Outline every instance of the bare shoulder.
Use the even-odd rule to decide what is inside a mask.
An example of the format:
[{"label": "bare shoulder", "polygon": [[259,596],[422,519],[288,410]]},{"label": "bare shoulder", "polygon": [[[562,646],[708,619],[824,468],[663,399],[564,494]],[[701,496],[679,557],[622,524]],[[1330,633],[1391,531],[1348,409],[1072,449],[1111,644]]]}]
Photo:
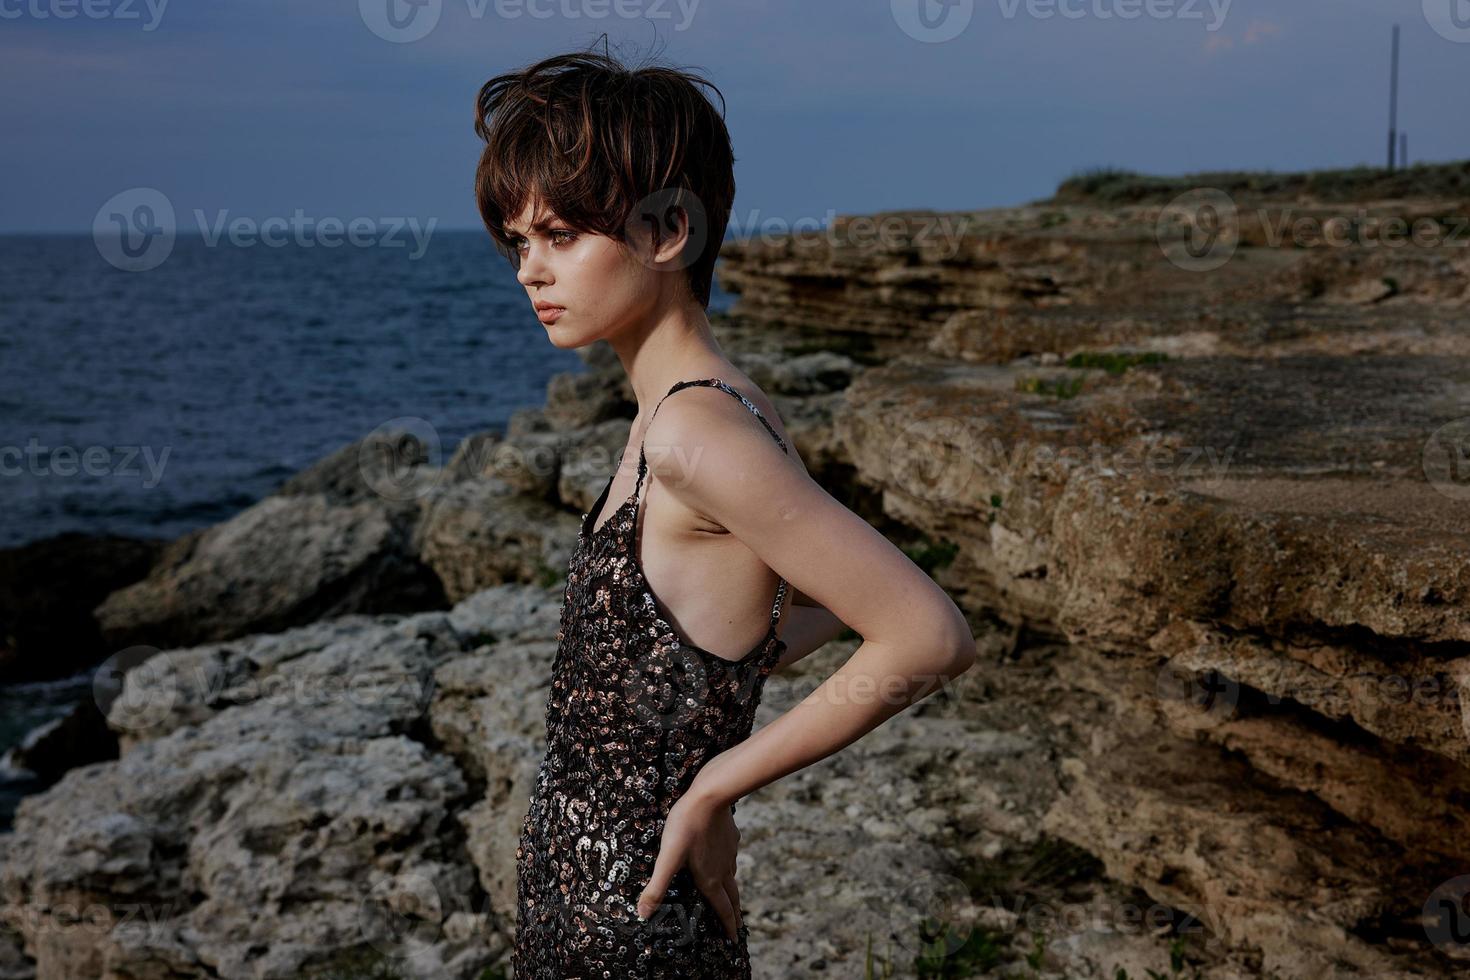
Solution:
[{"label": "bare shoulder", "polygon": [[[716,386],[691,386],[675,393],[652,418],[645,443],[648,467],[661,482],[666,483],[697,525],[729,534],[727,522],[735,518],[728,499],[720,500],[718,491],[739,486],[738,501],[741,508],[761,509],[777,499],[776,488],[795,477],[811,491],[822,492],[815,486],[772,401],[755,384],[737,380],[726,382],[758,411],[770,428],[769,432],[748,406]],[[791,582],[792,605],[812,605],[814,600]],[[681,398],[685,403],[672,411]]]},{"label": "bare shoulder", "polygon": [[753,465],[768,452],[759,450],[752,455],[751,449],[765,445],[776,454],[787,455],[804,473],[804,467],[784,423],[770,398],[758,387],[745,378],[724,381],[742,397],[736,398],[716,385],[691,385],[667,396],[649,424],[645,434],[646,456],[649,468],[658,476],[667,478],[679,475],[682,467],[695,466],[707,454],[716,454],[725,459]]},{"label": "bare shoulder", "polygon": [[[827,609],[863,637],[899,646],[910,644],[957,651],[974,644],[963,616],[945,592],[895,545],[811,478],[794,454],[785,453],[750,410],[726,392],[708,385],[677,391],[649,422],[646,459],[668,494],[692,512],[725,529],[795,589]],[[766,419],[785,441],[778,419]],[[754,392],[741,392],[759,406]]]}]

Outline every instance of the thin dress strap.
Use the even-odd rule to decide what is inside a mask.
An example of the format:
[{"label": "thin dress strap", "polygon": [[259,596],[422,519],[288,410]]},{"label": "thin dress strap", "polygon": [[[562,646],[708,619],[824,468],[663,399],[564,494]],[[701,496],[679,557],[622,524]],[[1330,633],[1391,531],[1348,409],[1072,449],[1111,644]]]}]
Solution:
[{"label": "thin dress strap", "polygon": [[[649,418],[649,426],[663,401],[674,393],[687,387],[698,386],[716,387],[735,397],[750,411],[755,415],[784,452],[790,455],[787,446],[756,406],[737,390],[722,380],[715,378],[686,380],[678,382],[659,400]],[[778,584],[768,623],[768,633],[775,628],[780,616],[781,607],[787,591],[788,584],[784,578],[778,578]],[[634,505],[634,520],[636,521],[641,502],[640,494],[642,481],[647,469],[643,446],[641,441],[636,481],[633,493],[635,498],[639,498]]]}]

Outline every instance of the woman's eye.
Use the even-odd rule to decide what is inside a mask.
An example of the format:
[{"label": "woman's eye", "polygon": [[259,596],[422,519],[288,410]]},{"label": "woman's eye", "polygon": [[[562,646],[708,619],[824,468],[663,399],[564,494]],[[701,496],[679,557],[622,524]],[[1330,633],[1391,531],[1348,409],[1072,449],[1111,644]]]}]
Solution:
[{"label": "woman's eye", "polygon": [[[569,244],[577,239],[577,234],[572,231],[559,229],[548,232],[554,246]],[[525,251],[530,244],[524,236],[516,236],[511,242],[514,250],[519,253]]]}]

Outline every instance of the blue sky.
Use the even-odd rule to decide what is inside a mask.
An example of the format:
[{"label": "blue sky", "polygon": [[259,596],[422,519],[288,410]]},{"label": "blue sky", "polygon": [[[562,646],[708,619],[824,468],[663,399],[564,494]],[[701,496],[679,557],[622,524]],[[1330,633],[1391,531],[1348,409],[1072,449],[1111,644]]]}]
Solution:
[{"label": "blue sky", "polygon": [[913,208],[961,209],[1008,205],[1048,195],[1059,181],[1080,168],[1107,164],[1160,174],[1232,168],[1294,170],[1384,161],[1390,25],[1404,28],[1400,115],[1414,161],[1470,157],[1470,20],[1447,20],[1450,0],[953,0],[936,24],[961,31],[947,41],[921,41],[912,0],[427,0],[408,30],[434,25],[417,41],[394,40],[384,18],[390,0],[0,0],[0,122],[7,136],[0,193],[0,231],[87,231],[104,200],[134,187],[157,188],[186,216],[196,210],[260,220],[302,211],[308,219],[406,217],[448,228],[479,228],[470,185],[480,145],[472,130],[474,95],[486,78],[553,53],[586,47],[604,31],[625,51],[703,70],[724,91],[737,159],[736,221],[824,219],[830,214]]}]

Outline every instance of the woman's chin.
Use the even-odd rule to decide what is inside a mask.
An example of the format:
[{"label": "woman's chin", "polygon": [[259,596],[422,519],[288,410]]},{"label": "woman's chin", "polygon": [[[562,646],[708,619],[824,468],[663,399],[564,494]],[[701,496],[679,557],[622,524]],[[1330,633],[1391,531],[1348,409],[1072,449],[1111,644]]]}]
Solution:
[{"label": "woman's chin", "polygon": [[553,329],[548,332],[548,338],[555,348],[562,349],[576,349],[592,343],[591,339],[568,333],[560,333]]},{"label": "woman's chin", "polygon": [[599,337],[585,335],[574,331],[559,329],[558,325],[554,324],[546,327],[547,336],[550,342],[559,349],[575,349],[588,346],[596,341]]}]

